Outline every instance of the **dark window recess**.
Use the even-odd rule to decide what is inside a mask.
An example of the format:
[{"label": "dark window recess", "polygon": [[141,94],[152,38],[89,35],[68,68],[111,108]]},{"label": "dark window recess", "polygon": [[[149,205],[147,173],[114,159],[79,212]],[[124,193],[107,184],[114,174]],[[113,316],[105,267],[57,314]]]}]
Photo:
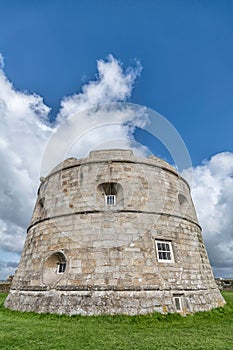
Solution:
[{"label": "dark window recess", "polygon": [[180,297],[176,296],[178,297],[174,297],[175,307],[177,312],[178,310],[178,312],[181,311],[182,311],[182,306],[181,297],[179,296]]},{"label": "dark window recess", "polygon": [[64,273],[66,268],[66,263],[64,262],[59,262],[57,268],[57,273],[60,274]]},{"label": "dark window recess", "polygon": [[108,182],[110,183],[104,183],[103,182],[102,187],[104,191],[104,193],[106,196],[111,195],[115,195],[116,197],[117,193],[117,190],[118,184],[113,182]]},{"label": "dark window recess", "polygon": [[184,195],[180,194],[178,194],[179,205],[180,204],[182,207],[186,202],[187,204],[187,199]]},{"label": "dark window recess", "polygon": [[171,260],[171,253],[169,252],[159,252],[159,259],[167,260]]},{"label": "dark window recess", "polygon": [[104,196],[104,204],[107,206],[111,206],[119,204],[123,205],[123,190],[122,186],[118,183],[114,182],[105,182],[107,183],[103,183],[98,186],[98,192],[101,198],[102,197],[103,198]]},{"label": "dark window recess", "polygon": [[45,198],[43,197],[39,199],[39,203],[42,209],[44,206]]}]

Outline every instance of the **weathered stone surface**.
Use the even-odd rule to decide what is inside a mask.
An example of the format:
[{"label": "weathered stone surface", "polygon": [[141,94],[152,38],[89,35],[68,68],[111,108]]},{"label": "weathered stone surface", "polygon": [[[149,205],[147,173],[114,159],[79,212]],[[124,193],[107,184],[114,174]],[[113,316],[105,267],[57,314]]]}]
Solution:
[{"label": "weathered stone surface", "polygon": [[[178,312],[186,313],[207,310],[225,304],[214,280],[191,197],[188,185],[169,164],[156,157],[144,159],[134,157],[131,151],[125,150],[92,151],[89,158],[78,160],[74,158],[68,159],[57,166],[45,179],[41,184],[38,193],[38,197],[18,269],[5,305],[14,310],[88,315],[95,314],[143,314],[155,311],[164,312]],[[156,250],[156,240],[165,241],[172,245],[173,261],[158,261],[158,254]],[[116,205],[106,205],[104,192],[107,184],[112,184],[111,191],[116,191]],[[65,271],[58,273],[57,264],[66,262]],[[176,303],[180,302],[180,311]]]}]

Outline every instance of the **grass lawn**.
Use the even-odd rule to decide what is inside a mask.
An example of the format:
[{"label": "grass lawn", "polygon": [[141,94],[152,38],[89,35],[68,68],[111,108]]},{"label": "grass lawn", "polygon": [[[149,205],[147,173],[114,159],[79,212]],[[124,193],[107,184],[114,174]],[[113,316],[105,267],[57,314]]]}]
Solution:
[{"label": "grass lawn", "polygon": [[185,349],[189,350],[212,349],[233,350],[233,292],[224,292],[223,295],[227,302],[226,306],[209,312],[198,313],[184,317],[176,314],[165,315],[155,314],[144,316],[63,316],[43,314],[26,313],[11,311],[4,308],[3,303],[7,294],[0,294],[0,350],[15,349],[29,350],[36,349],[53,350],[57,349],[82,350],[87,349],[100,350],[134,350],[177,349],[181,350]]}]

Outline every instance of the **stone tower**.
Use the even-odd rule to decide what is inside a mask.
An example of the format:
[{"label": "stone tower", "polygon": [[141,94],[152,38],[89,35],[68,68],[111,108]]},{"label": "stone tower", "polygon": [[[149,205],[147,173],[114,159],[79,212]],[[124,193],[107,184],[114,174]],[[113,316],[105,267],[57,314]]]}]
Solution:
[{"label": "stone tower", "polygon": [[5,305],[14,310],[85,315],[110,314],[144,314],[154,312],[176,312],[187,313],[212,309],[225,303],[215,283],[205,248],[200,228],[192,201],[188,184],[168,163],[154,156],[147,158],[136,158],[130,150],[105,150],[91,152],[88,158],[81,159],[69,158],[53,169],[47,177],[41,179],[37,200],[18,269]]}]

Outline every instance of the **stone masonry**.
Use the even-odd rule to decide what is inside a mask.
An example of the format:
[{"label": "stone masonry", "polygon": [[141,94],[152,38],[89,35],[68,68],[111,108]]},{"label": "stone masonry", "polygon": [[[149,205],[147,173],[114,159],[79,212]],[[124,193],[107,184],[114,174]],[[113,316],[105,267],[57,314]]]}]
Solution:
[{"label": "stone masonry", "polygon": [[130,150],[105,150],[91,152],[88,158],[79,159],[69,158],[55,167],[47,177],[41,179],[37,200],[21,258],[10,292],[5,303],[6,307],[16,310],[68,314],[94,315],[103,314],[145,314],[157,311],[162,313],[171,312],[190,313],[207,310],[224,305],[224,301],[215,282],[207,255],[188,184],[168,163],[154,156],[146,158],[136,158]]}]

